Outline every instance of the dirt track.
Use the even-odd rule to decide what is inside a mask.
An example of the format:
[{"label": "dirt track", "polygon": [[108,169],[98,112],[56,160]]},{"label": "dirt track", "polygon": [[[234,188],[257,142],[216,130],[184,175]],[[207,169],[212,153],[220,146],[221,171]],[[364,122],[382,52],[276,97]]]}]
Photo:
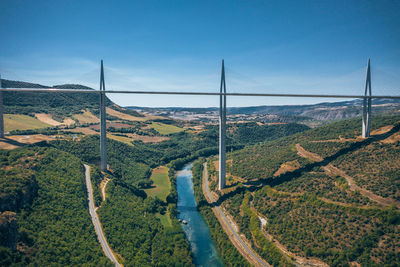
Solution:
[{"label": "dirt track", "polygon": [[[397,201],[391,198],[385,198],[377,195],[372,192],[357,185],[352,177],[348,175],[342,170],[341,170],[330,163],[325,166],[321,168],[329,175],[337,175],[345,178],[349,186],[352,191],[359,191],[363,195],[373,201],[384,206],[396,205],[397,208],[400,208],[400,201]],[[322,162],[323,158],[317,154],[308,151],[303,148],[300,144],[296,144],[296,148],[300,156],[318,162]]]}]

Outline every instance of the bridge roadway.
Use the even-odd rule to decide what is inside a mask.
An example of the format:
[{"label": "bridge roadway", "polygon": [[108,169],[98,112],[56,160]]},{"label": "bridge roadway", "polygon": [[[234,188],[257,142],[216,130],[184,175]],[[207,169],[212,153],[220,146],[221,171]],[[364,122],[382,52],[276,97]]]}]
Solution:
[{"label": "bridge roadway", "polygon": [[57,88],[0,88],[0,92],[38,92],[61,93],[74,93],[115,94],[138,94],[161,95],[199,95],[218,96],[222,95],[229,96],[238,96],[261,97],[287,97],[310,98],[339,98],[362,99],[400,99],[400,95],[375,95],[371,96],[365,95],[352,95],[330,94],[299,94],[265,93],[228,93],[192,91],[155,91],[121,90],[106,90],[102,91],[98,90],[80,89],[75,89],[67,88],[63,89]]},{"label": "bridge roadway", "polygon": [[112,250],[109,246],[107,242],[101,226],[100,221],[96,212],[94,202],[92,185],[90,177],[90,166],[84,164],[85,170],[85,177],[88,194],[89,204],[89,212],[91,216],[93,224],[95,228],[95,231],[104,253],[115,265],[117,267],[123,267],[118,262],[114,255]]},{"label": "bridge roadway", "polygon": [[[234,245],[245,258],[252,264],[256,266],[271,266],[266,262],[258,255],[248,246],[246,245],[238,234],[234,229],[230,222],[225,215],[222,210],[219,206],[214,206],[213,210],[224,229]],[[209,189],[207,166],[207,163],[203,163],[203,186],[203,194],[205,190],[207,195],[206,198],[211,201],[212,204],[215,200],[211,193]]]}]

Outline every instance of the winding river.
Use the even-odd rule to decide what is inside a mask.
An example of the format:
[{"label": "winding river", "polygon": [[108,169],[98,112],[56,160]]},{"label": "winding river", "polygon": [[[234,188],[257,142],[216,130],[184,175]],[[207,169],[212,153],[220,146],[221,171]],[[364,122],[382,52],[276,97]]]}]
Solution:
[{"label": "winding river", "polygon": [[215,247],[213,240],[211,239],[208,227],[201,214],[196,209],[197,204],[195,198],[193,190],[192,174],[191,169],[193,164],[190,164],[185,166],[182,170],[177,172],[178,211],[180,211],[178,218],[188,223],[186,224],[182,224],[185,234],[190,243],[194,259],[195,266],[223,266]]}]

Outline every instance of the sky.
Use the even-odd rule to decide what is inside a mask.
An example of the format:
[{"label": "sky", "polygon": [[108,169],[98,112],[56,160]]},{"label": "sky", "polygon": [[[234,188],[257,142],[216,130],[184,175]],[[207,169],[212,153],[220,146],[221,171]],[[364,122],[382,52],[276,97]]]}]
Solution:
[{"label": "sky", "polygon": [[[84,1],[0,0],[0,73],[2,78],[52,85],[70,83],[79,83],[99,89],[100,59],[104,59],[106,90],[198,91],[203,92],[219,92],[221,61],[225,59],[227,92],[330,94],[363,95],[367,60],[371,57],[372,91],[374,95],[400,95],[400,1],[322,1],[252,1],[198,0],[177,1],[168,0],[126,1]],[[108,94],[111,99],[122,106],[174,106],[199,107],[218,106],[218,96],[169,96]],[[301,104],[334,101],[338,99],[318,99],[255,97],[228,97],[227,106],[239,106]]]}]

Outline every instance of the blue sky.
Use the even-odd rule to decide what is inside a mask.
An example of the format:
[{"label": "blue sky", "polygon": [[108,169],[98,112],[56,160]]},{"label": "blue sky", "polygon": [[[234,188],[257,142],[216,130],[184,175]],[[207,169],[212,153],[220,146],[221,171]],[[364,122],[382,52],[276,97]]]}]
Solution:
[{"label": "blue sky", "polygon": [[[1,0],[0,5],[0,73],[3,78],[36,82],[48,85],[67,83],[80,83],[98,88],[100,58],[105,60],[106,88],[112,90],[166,90],[218,92],[221,59],[225,59],[226,66],[227,90],[231,92],[363,94],[367,59],[371,57],[373,94],[400,94],[400,1],[167,1],[79,1]],[[153,106],[218,106],[218,97],[189,97],[110,95],[113,100],[122,105]],[[293,99],[228,97],[228,106],[246,106],[250,105],[316,103],[328,99]]]}]

